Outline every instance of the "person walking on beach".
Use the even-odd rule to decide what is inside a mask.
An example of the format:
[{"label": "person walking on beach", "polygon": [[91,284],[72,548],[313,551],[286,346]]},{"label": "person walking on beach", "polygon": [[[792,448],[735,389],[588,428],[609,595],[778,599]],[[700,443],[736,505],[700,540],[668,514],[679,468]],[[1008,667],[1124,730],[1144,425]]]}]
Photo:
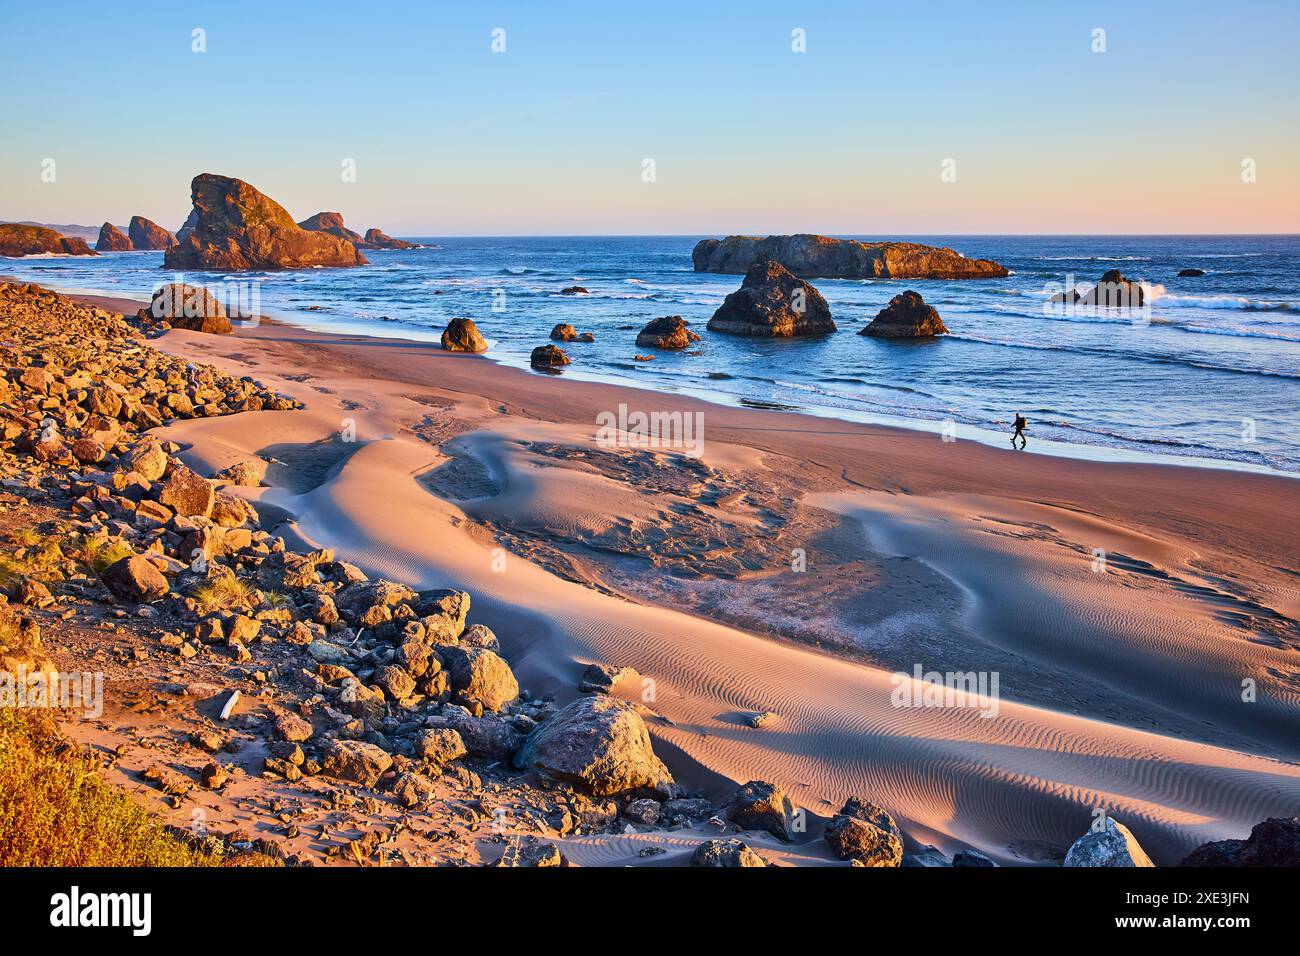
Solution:
[{"label": "person walking on beach", "polygon": [[1025,432],[1028,422],[1018,411],[1015,416],[1014,425],[1014,430],[1011,442],[1012,447],[1015,448],[1017,437],[1021,441],[1020,448],[1022,451],[1027,443]]}]

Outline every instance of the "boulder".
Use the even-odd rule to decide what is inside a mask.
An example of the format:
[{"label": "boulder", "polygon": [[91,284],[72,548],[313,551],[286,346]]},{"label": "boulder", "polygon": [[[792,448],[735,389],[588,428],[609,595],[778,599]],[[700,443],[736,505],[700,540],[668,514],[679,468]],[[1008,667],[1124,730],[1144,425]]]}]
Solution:
[{"label": "boulder", "polygon": [[279,740],[296,743],[300,743],[310,740],[314,733],[312,724],[301,716],[286,712],[277,715],[274,720],[274,731]]},{"label": "boulder", "polygon": [[92,438],[84,437],[74,441],[71,447],[71,451],[74,457],[85,463],[98,463],[106,457],[106,450],[101,442]]},{"label": "boulder", "polygon": [[1179,865],[1186,867],[1222,866],[1237,867],[1300,867],[1300,817],[1271,818],[1256,825],[1246,840],[1227,840],[1204,844],[1186,857]]},{"label": "boulder", "polygon": [[891,834],[862,820],[845,816],[837,816],[827,825],[824,835],[827,843],[839,859],[856,861],[861,865],[876,867],[897,867],[901,865],[903,857],[901,842]]},{"label": "boulder", "polygon": [[907,242],[865,242],[807,234],[764,237],[729,236],[724,239],[705,239],[696,244],[691,255],[696,272],[744,274],[756,263],[769,259],[779,262],[794,274],[806,278],[874,278],[965,279],[1005,277],[1009,274],[1006,268],[991,260],[968,259],[952,249]]},{"label": "boulder", "polygon": [[373,678],[373,682],[380,687],[388,698],[399,701],[410,697],[415,690],[416,682],[405,668],[395,665],[386,665],[377,669]]},{"label": "boulder", "polygon": [[471,604],[470,593],[453,589],[431,589],[419,593],[416,609],[419,614],[427,616],[432,615],[447,619],[448,634],[453,638],[458,638],[464,629]]},{"label": "boulder", "polygon": [[579,335],[573,325],[562,323],[554,326],[550,333],[550,338],[555,341],[568,342],[576,340]]},{"label": "boulder", "polygon": [[231,334],[233,329],[223,304],[204,287],[177,283],[162,286],[154,292],[146,317],[159,321],[167,321],[172,327],[213,334]]},{"label": "boulder", "polygon": [[253,506],[243,498],[221,491],[215,491],[210,517],[218,525],[225,528],[238,528],[248,524],[256,524],[259,518]]},{"label": "boulder", "polygon": [[[906,868],[946,868],[952,865],[948,858],[936,847],[932,845],[927,845],[913,853],[905,853],[900,866]],[[863,860],[854,860],[855,865],[862,866],[873,865]]]},{"label": "boulder", "polygon": [[858,865],[874,867],[899,867],[903,861],[903,848],[901,832],[890,814],[872,802],[851,797],[827,825],[824,832],[824,838],[836,856],[843,860],[853,860]]},{"label": "boulder", "polygon": [[860,331],[859,335],[898,339],[905,338],[911,339],[931,337],[949,333],[935,309],[924,302],[920,294],[909,290],[893,297],[887,306],[876,315],[872,322]]},{"label": "boulder", "polygon": [[690,330],[681,316],[675,315],[656,318],[646,325],[637,336],[635,344],[641,347],[669,350],[684,349],[694,342],[700,341],[700,335]]},{"label": "boulder", "polygon": [[855,818],[868,823],[896,837],[901,845],[902,839],[902,831],[890,813],[869,800],[865,800],[855,796],[848,798],[838,814]]},{"label": "boulder", "polygon": [[609,693],[618,684],[626,680],[633,680],[639,677],[638,672],[633,668],[625,666],[618,667],[596,663],[592,663],[587,666],[580,678],[578,687],[579,691],[595,693]]},{"label": "boulder", "polygon": [[1203,276],[1207,273],[1203,270],[1198,268],[1184,268],[1177,273],[1178,277],[1198,277]]},{"label": "boulder", "polygon": [[228,482],[232,485],[242,487],[260,487],[264,479],[269,464],[261,458],[251,458],[242,460],[219,471],[214,475],[215,479]]},{"label": "boulder", "polygon": [[673,783],[672,776],[654,753],[645,723],[633,705],[618,699],[598,695],[577,699],[560,710],[533,731],[515,757],[516,768],[533,770],[544,778],[581,786],[598,796],[615,795],[642,788],[664,790]]},{"label": "boulder", "polygon": [[505,848],[501,856],[490,866],[502,868],[524,867],[531,868],[546,868],[568,866],[567,862],[555,844],[540,841],[533,837],[509,836],[506,841]]},{"label": "boulder", "polygon": [[442,766],[467,755],[468,750],[464,740],[458,731],[450,728],[436,728],[422,731],[415,738],[414,745],[416,753],[432,763]]},{"label": "boulder", "polygon": [[662,802],[649,798],[632,799],[624,809],[623,816],[627,819],[648,826],[654,826],[659,820],[662,809]]},{"label": "boulder", "polygon": [[35,226],[16,223],[0,223],[0,257],[22,257],[32,255],[97,255],[82,238],[66,237],[54,230],[41,226]]},{"label": "boulder", "polygon": [[149,560],[139,555],[131,555],[120,559],[105,570],[101,577],[102,581],[116,597],[124,601],[139,602],[151,601],[165,596],[169,590],[167,579]]},{"label": "boulder", "polygon": [[481,624],[476,624],[465,629],[458,640],[462,645],[470,647],[482,647],[500,653],[499,641],[491,629]]},{"label": "boulder", "polygon": [[149,441],[130,450],[126,455],[126,465],[129,471],[138,472],[147,482],[155,482],[162,478],[168,466],[168,456],[156,442]]},{"label": "boulder", "polygon": [[996,868],[998,864],[985,855],[975,850],[967,849],[956,852],[951,865],[958,868],[966,867],[975,868]]},{"label": "boulder", "polygon": [[825,300],[813,286],[795,276],[777,261],[766,259],[755,263],[746,273],[741,288],[729,295],[707,324],[708,331],[754,337],[790,337],[814,335],[836,332],[836,328]]},{"label": "boulder", "polygon": [[207,517],[211,515],[215,502],[215,491],[212,484],[191,469],[183,465],[175,465],[172,469],[158,496],[158,500],[172,509],[176,514],[188,517],[197,516]]},{"label": "boulder", "polygon": [[399,774],[393,783],[391,791],[395,799],[403,806],[409,809],[426,806],[437,798],[437,789],[434,781],[419,773],[408,771]]},{"label": "boulder", "polygon": [[441,340],[442,348],[447,351],[477,353],[486,352],[488,345],[472,320],[467,318],[452,318],[442,333]]},{"label": "boulder", "polygon": [[517,753],[524,736],[507,720],[494,714],[486,714],[480,718],[473,717],[465,708],[455,705],[444,705],[443,716],[447,727],[459,733],[470,756],[488,760],[508,760]]},{"label": "boulder", "polygon": [[726,817],[743,830],[763,830],[788,843],[792,839],[791,826],[793,806],[788,797],[780,787],[764,781],[750,781],[739,788],[726,805],[723,811]]},{"label": "boulder", "polygon": [[691,867],[766,867],[762,858],[739,839],[712,839],[699,844],[692,855],[690,863]]},{"label": "boulder", "polygon": [[571,364],[569,358],[561,349],[554,345],[548,344],[536,348],[531,352],[530,363],[533,368],[549,368]]},{"label": "boulder", "polygon": [[1101,829],[1091,830],[1075,841],[1066,854],[1063,867],[1154,867],[1153,863],[1127,828],[1107,816]]},{"label": "boulder", "polygon": [[130,238],[110,222],[105,222],[101,227],[95,247],[97,252],[112,251],[131,251],[133,247]]},{"label": "boulder", "polygon": [[561,290],[560,294],[565,295],[569,295],[588,294],[588,289],[576,285],[574,286],[567,287]]},{"label": "boulder", "polygon": [[1105,272],[1100,281],[1093,291],[1094,304],[1105,307],[1128,307],[1145,305],[1146,291],[1140,280],[1129,280],[1117,268]]},{"label": "boulder", "polygon": [[136,215],[131,218],[128,229],[128,234],[134,250],[165,250],[177,244],[176,236],[168,230],[141,216]]},{"label": "boulder", "polygon": [[392,758],[385,750],[372,743],[355,740],[333,740],[327,745],[322,768],[326,774],[338,779],[372,787],[392,764]]},{"label": "boulder", "polygon": [[1052,296],[1051,302],[1110,308],[1134,308],[1146,304],[1146,288],[1140,280],[1130,280],[1118,270],[1114,269],[1105,272],[1096,286],[1082,293],[1073,288]]},{"label": "boulder", "polygon": [[268,270],[322,266],[354,266],[366,264],[366,260],[351,241],[323,232],[302,229],[284,208],[247,183],[233,178],[205,173],[195,177],[192,183],[193,212],[178,238],[178,244],[165,251],[165,268],[221,271]]},{"label": "boulder", "polygon": [[486,648],[455,645],[440,649],[440,655],[448,670],[452,688],[463,702],[479,702],[485,710],[498,711],[518,697],[519,687],[515,677],[508,664],[494,652]]},{"label": "boulder", "polygon": [[417,244],[391,237],[377,228],[372,227],[366,232],[363,242],[365,248],[388,249],[410,249],[421,248]]}]

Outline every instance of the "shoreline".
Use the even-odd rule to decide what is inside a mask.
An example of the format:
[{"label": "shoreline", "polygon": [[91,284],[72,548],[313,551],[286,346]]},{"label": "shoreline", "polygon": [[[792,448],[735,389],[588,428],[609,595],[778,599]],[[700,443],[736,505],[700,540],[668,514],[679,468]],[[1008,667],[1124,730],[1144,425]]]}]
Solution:
[{"label": "shoreline", "polygon": [[[760,778],[783,782],[797,804],[825,817],[849,794],[866,794],[895,813],[911,838],[946,850],[972,846],[1006,863],[1043,862],[1034,846],[1066,846],[1087,827],[1089,806],[1112,810],[1162,863],[1207,840],[1234,837],[1300,798],[1295,733],[1300,696],[1287,681],[1299,608],[1294,487],[1277,476],[1025,455],[908,430],[712,404],[690,397],[542,375],[408,341],[321,333],[270,320],[227,337],[172,331],[151,345],[254,378],[307,403],[307,410],[186,421],[159,432],[189,446],[181,457],[204,474],[258,452],[295,462],[312,480],[257,490],[256,504],[304,544],[331,547],[367,569],[405,583],[464,586],[528,685],[569,697],[585,662],[630,665],[657,682],[650,732],[681,779],[704,786]],[[698,470],[677,456],[604,455],[591,444],[598,414],[623,403],[632,408],[704,413],[707,437]],[[969,710],[891,708],[890,672],[914,665],[999,672],[1004,696],[996,721]],[[858,649],[877,663],[855,663],[829,637],[839,626],[878,642]],[[1242,674],[1259,681],[1260,705],[1243,711],[1238,695]],[[807,548],[810,567],[802,577],[783,570],[795,541]],[[822,643],[773,641],[809,621]],[[334,437],[345,420],[356,425],[356,447],[340,449]],[[743,724],[744,712],[774,712],[761,730]],[[1089,568],[1098,547],[1114,561],[1099,574]],[[1233,501],[1233,526],[1219,525],[1222,502]],[[497,549],[506,555],[505,574],[491,568]]]},{"label": "shoreline", "polygon": [[[1121,464],[1156,465],[1300,479],[1300,471],[1293,472],[1271,466],[1230,459],[1159,453],[1111,445],[1061,441],[1034,436],[1032,422],[1029,430],[1034,454],[1078,461]],[[879,427],[938,437],[943,426],[943,421],[884,415],[837,407],[780,404],[765,410],[806,416],[817,419]],[[719,408],[738,409],[759,407],[739,398],[688,385],[671,388],[657,388],[611,374],[605,374],[578,366],[567,367],[562,374],[566,379],[669,396],[682,395]],[[312,334],[437,346],[438,338],[431,334],[428,339],[412,338],[407,335],[384,336],[377,330],[357,331],[333,330],[311,324],[307,315],[264,314],[259,321],[289,326]],[[114,308],[127,303],[134,309],[148,305],[148,298],[117,295],[109,291],[44,282],[45,286],[77,300],[100,302]],[[957,442],[974,442],[992,449],[1005,450],[1010,432],[962,423],[957,426]],[[509,361],[489,353],[480,356],[501,367],[530,372],[523,360]]]}]

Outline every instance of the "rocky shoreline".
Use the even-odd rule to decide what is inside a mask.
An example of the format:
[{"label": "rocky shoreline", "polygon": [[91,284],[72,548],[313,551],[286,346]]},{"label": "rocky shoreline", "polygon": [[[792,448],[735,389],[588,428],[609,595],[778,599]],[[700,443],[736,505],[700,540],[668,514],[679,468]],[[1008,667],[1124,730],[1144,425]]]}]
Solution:
[{"label": "rocky shoreline", "polygon": [[[105,758],[138,767],[135,778],[176,809],[214,799],[257,827],[188,834],[235,863],[409,862],[519,866],[564,865],[563,839],[590,834],[666,832],[693,842],[693,866],[760,866],[768,845],[822,841],[830,857],[860,866],[993,866],[983,854],[964,850],[950,860],[934,848],[910,844],[888,810],[855,795],[826,820],[808,811],[776,784],[751,779],[718,800],[680,784],[653,748],[640,705],[624,693],[639,675],[627,668],[589,666],[576,699],[565,704],[522,688],[494,633],[471,618],[472,595],[456,589],[417,589],[372,577],[325,548],[301,553],[270,532],[240,490],[263,482],[267,462],[253,457],[205,477],[180,461],[180,446],[151,438],[147,432],[171,420],[267,410],[294,415],[297,404],[256,384],[152,349],[147,338],[167,325],[126,319],[32,286],[1,284],[0,317],[7,369],[0,395],[4,421],[3,528],[10,529],[3,669],[47,673],[61,665],[48,645],[80,642],[89,659],[106,659],[102,632],[69,636],[78,626],[112,624],[114,665],[135,699],[167,715],[167,728],[125,734],[152,742],[142,752],[125,740]],[[1248,839],[1204,846],[1192,856],[1259,865],[1294,855],[1299,821],[1273,820]],[[1066,857],[1067,865],[1150,865],[1131,833],[1116,824],[1080,838]]]}]

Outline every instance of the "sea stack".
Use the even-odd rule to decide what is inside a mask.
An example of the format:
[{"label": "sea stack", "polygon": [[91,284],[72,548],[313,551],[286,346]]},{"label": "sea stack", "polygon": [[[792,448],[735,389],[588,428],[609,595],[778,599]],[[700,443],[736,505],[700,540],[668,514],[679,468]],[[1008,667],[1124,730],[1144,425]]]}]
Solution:
[{"label": "sea stack", "polygon": [[84,239],[64,236],[51,228],[13,223],[0,223],[0,256],[11,257],[45,254],[84,255],[97,255],[96,251],[91,250]]},{"label": "sea stack", "polygon": [[365,242],[360,234],[346,227],[341,213],[322,211],[297,224],[307,231],[321,232],[332,235],[350,242],[359,248]]},{"label": "sea stack", "polygon": [[141,216],[137,215],[131,218],[128,229],[128,233],[132,246],[136,250],[146,251],[153,250],[165,250],[177,244],[177,237],[168,230]]},{"label": "sea stack", "polygon": [[805,278],[971,279],[1005,277],[1009,270],[993,260],[968,259],[952,249],[905,242],[864,242],[807,234],[764,237],[729,236],[724,239],[704,239],[695,245],[692,255],[694,271],[733,274],[743,274],[756,262],[766,259],[778,261],[796,275]]},{"label": "sea stack", "polygon": [[352,242],[327,233],[307,230],[298,225],[284,208],[249,184],[234,178],[205,173],[195,177],[192,183],[193,212],[178,237],[179,243],[165,252],[164,268],[221,271],[271,270],[326,266],[348,267],[366,264],[366,260]]},{"label": "sea stack", "polygon": [[679,315],[656,318],[646,325],[636,337],[636,346],[666,350],[680,350],[701,339],[700,335],[689,329],[688,323]]},{"label": "sea stack", "polygon": [[130,251],[133,247],[130,239],[115,226],[109,222],[105,222],[101,227],[95,247],[96,251],[102,252],[107,251]]},{"label": "sea stack", "polygon": [[706,326],[709,331],[752,337],[798,337],[836,332],[827,303],[817,290],[774,260],[763,260],[753,264],[746,273],[740,289],[728,295]]},{"label": "sea stack", "polygon": [[910,290],[893,297],[887,306],[877,314],[870,324],[860,331],[860,335],[897,339],[931,338],[948,332],[937,311],[923,301],[922,295]]},{"label": "sea stack", "polygon": [[1132,308],[1146,304],[1146,290],[1141,280],[1130,280],[1117,269],[1112,269],[1103,274],[1097,285],[1091,289],[1081,293],[1074,289],[1053,295],[1051,301],[1055,303],[1075,304],[1108,308]]},{"label": "sea stack", "polygon": [[389,249],[413,249],[420,248],[418,244],[394,238],[377,228],[372,228],[365,233],[364,242],[364,248]]}]

